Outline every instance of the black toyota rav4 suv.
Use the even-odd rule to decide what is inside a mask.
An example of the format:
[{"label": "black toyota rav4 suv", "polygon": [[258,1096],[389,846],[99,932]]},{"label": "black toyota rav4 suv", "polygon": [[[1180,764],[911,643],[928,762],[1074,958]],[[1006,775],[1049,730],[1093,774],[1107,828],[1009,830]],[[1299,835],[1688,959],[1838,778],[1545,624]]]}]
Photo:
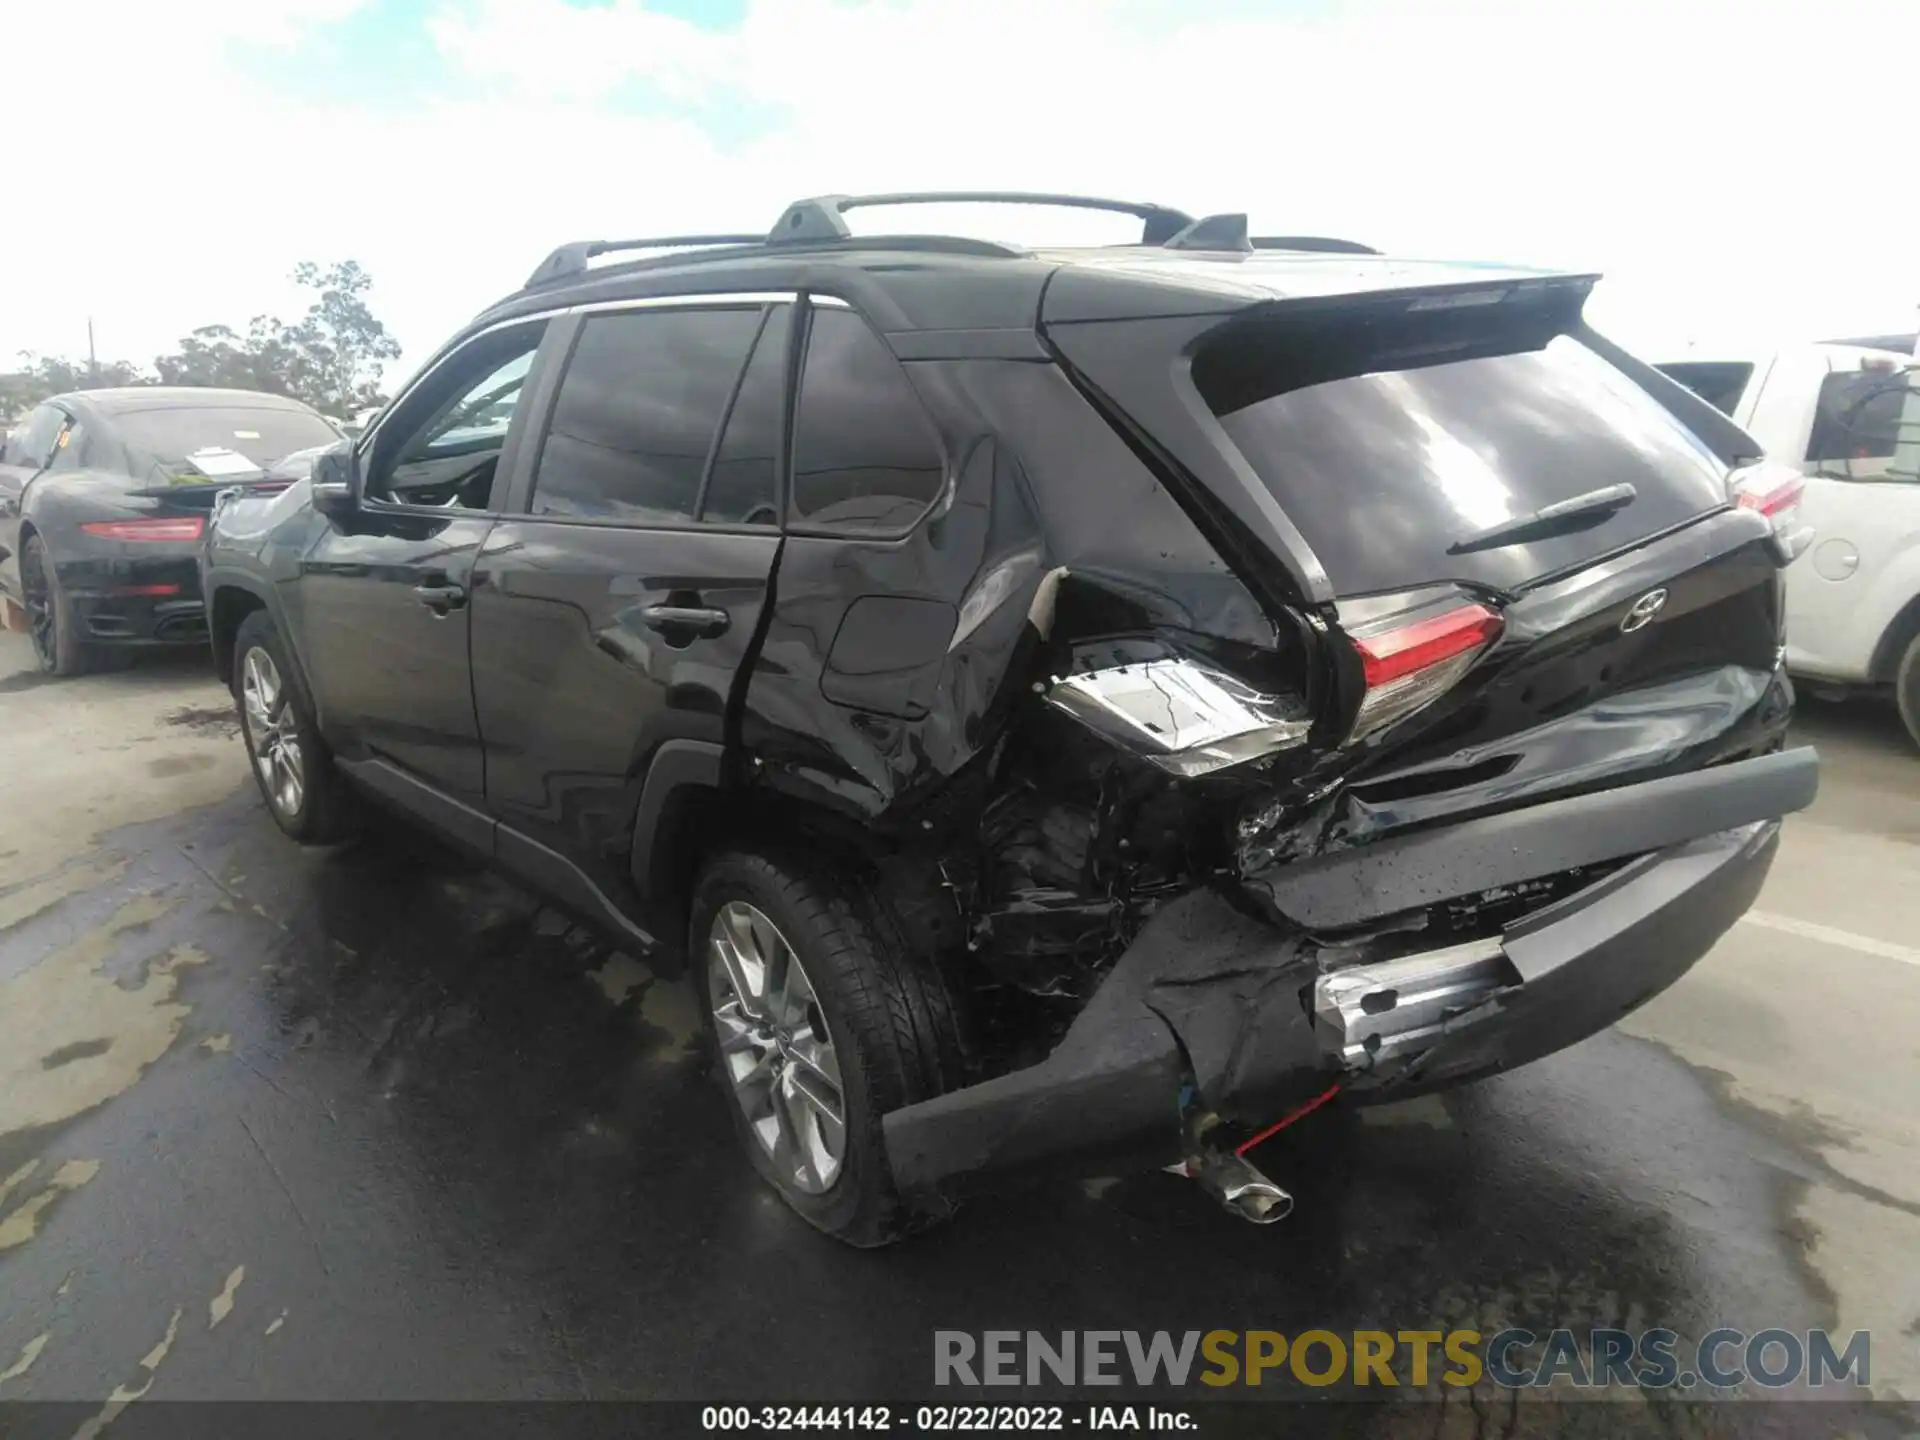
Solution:
[{"label": "black toyota rav4 suv", "polygon": [[792,1207],[822,1230],[866,1246],[946,1214],[966,1189],[1037,1173],[1177,1165],[1248,1219],[1278,1219],[1291,1200],[1243,1157],[1264,1131],[1327,1095],[1359,1103],[1430,1091],[1522,1064],[1602,1029],[1682,975],[1751,903],[1774,857],[1781,818],[1814,795],[1815,755],[1782,748],[1792,697],[1781,663],[1781,568],[1800,543],[1775,516],[1784,491],[1738,427],[1584,324],[1591,276],[1391,260],[1347,241],[1250,238],[1244,218],[1054,196],[934,197],[1096,205],[1140,218],[1139,244],[1050,252],[935,235],[849,236],[845,210],[929,196],[829,197],[796,203],[769,234],[569,244],[439,351],[359,440],[321,455],[308,481],[218,505],[202,557],[210,628],[267,805],[295,840],[338,840],[369,796],[468,846],[696,985],[747,1156]]}]

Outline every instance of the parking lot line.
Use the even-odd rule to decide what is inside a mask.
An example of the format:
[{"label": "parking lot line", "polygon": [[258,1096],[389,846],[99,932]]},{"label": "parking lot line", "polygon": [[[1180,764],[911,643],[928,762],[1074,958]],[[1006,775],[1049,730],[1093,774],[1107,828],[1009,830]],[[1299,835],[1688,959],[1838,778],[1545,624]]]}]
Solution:
[{"label": "parking lot line", "polygon": [[1813,940],[1889,959],[1920,968],[1920,950],[1829,926],[1762,911],[1748,911],[1742,918],[1744,922]]}]

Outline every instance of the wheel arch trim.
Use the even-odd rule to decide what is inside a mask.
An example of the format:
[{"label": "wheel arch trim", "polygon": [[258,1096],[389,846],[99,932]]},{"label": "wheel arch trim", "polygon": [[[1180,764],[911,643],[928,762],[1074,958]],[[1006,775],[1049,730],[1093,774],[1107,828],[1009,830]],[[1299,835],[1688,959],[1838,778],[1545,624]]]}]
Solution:
[{"label": "wheel arch trim", "polygon": [[654,752],[643,781],[635,817],[630,860],[630,876],[644,911],[654,918],[670,900],[666,871],[674,848],[672,836],[661,836],[661,827],[677,803],[690,798],[689,791],[719,792],[723,785],[725,750],[719,743],[679,738],[664,741]]},{"label": "wheel arch trim", "polygon": [[317,723],[322,720],[321,703],[312,685],[280,600],[273,587],[248,572],[227,567],[203,567],[202,588],[205,603],[209,646],[217,671],[223,680],[232,680],[232,654],[223,654],[219,643],[217,598],[222,591],[238,591],[251,596],[268,615],[282,638],[286,662],[315,713]]}]

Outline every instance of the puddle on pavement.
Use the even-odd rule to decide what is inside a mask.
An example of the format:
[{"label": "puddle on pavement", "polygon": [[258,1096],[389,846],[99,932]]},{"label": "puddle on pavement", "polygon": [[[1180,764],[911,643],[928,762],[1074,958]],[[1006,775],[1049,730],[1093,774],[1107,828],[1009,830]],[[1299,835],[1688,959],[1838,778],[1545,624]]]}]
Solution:
[{"label": "puddle on pavement", "polygon": [[218,706],[182,706],[161,716],[161,723],[169,727],[186,729],[191,732],[236,739],[240,733],[240,721],[236,710],[230,705]]},{"label": "puddle on pavement", "polygon": [[238,1290],[245,1277],[246,1267],[242,1265],[235,1267],[227,1276],[222,1288],[209,1303],[209,1330],[217,1328],[233,1311]]},{"label": "puddle on pavement", "polygon": [[0,888],[0,934],[5,932],[50,909],[64,899],[95,888],[123,875],[127,867],[125,860],[108,862],[97,861],[70,865],[57,871]]},{"label": "puddle on pavement", "polygon": [[28,1197],[16,1208],[0,1218],[0,1252],[15,1248],[33,1238],[43,1215],[63,1197],[89,1183],[99,1171],[101,1163],[96,1160],[68,1160],[54,1171],[46,1187]]},{"label": "puddle on pavement", "polygon": [[616,1005],[624,1003],[630,994],[648,981],[650,973],[646,967],[623,952],[614,952],[601,968],[590,973],[589,977],[608,999]]},{"label": "puddle on pavement", "polygon": [[1762,1090],[1717,1067],[1692,1059],[1668,1041],[1644,1035],[1643,1041],[1660,1049],[1698,1076],[1722,1111],[1780,1152],[1767,1160],[1776,1175],[1780,1214],[1779,1231],[1802,1270],[1809,1290],[1824,1301],[1827,1325],[1842,1333],[1863,1329],[1874,1335],[1873,1389],[1882,1396],[1910,1395],[1920,1389],[1920,1344],[1899,1342],[1916,1338],[1914,1322],[1920,1319],[1920,1300],[1885,1281],[1889,1256],[1920,1254],[1920,1198],[1897,1193],[1872,1181],[1910,1178],[1910,1161],[1903,1155],[1876,1155],[1867,1136],[1827,1118],[1797,1097]]},{"label": "puddle on pavement", "polygon": [[10,1037],[0,1048],[0,1135],[54,1124],[81,1114],[126,1090],[173,1044],[191,1007],[175,999],[182,969],[206,962],[206,953],[192,946],[177,946],[148,958],[135,978],[116,980],[107,970],[123,940],[171,912],[179,902],[141,894],[125,902],[105,920],[0,983],[0,1013]]},{"label": "puddle on pavement", "polygon": [[35,1363],[51,1337],[48,1332],[43,1332],[26,1342],[14,1363],[5,1370],[0,1372],[0,1385],[23,1376]]},{"label": "puddle on pavement", "polygon": [[184,1309],[176,1307],[173,1311],[163,1337],[138,1363],[143,1375],[138,1384],[117,1386],[101,1409],[75,1432],[73,1440],[95,1440],[131,1404],[144,1397],[153,1385],[159,1368],[175,1344]]}]

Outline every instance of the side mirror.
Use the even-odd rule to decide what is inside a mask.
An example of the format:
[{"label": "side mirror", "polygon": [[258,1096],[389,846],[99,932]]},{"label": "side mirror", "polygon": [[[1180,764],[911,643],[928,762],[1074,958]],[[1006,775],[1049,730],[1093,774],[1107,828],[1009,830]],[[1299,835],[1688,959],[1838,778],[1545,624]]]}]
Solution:
[{"label": "side mirror", "polygon": [[315,457],[310,479],[311,502],[316,511],[331,518],[343,520],[352,516],[359,507],[361,495],[361,478],[353,443],[343,440]]}]

